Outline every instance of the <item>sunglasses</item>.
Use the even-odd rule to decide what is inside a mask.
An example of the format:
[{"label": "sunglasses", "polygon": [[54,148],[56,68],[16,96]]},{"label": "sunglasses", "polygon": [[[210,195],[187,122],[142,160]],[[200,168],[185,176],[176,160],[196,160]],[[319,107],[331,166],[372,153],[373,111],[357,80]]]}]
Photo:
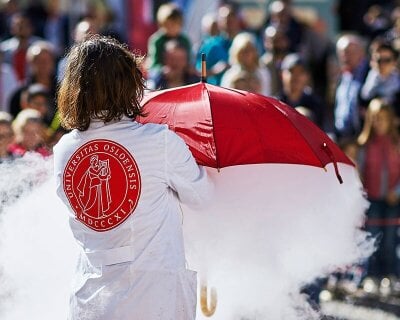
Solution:
[{"label": "sunglasses", "polygon": [[391,58],[387,57],[389,58],[380,58],[376,59],[376,62],[379,64],[386,64],[391,62],[395,59]]}]

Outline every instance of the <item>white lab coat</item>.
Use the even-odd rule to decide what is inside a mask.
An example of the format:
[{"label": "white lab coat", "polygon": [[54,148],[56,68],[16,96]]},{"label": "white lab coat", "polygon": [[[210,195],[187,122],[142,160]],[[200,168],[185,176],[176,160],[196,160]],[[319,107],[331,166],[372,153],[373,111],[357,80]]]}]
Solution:
[{"label": "white lab coat", "polygon": [[[124,117],[121,121],[105,124],[99,121],[92,121],[89,130],[82,132],[75,130],[63,137],[54,149],[55,172],[58,194],[70,210],[70,226],[73,234],[82,249],[79,259],[70,302],[70,320],[188,320],[195,319],[196,301],[196,273],[186,269],[182,230],[182,220],[179,201],[188,206],[197,206],[206,203],[212,191],[205,169],[197,165],[182,139],[163,125],[147,124],[143,125]],[[114,141],[125,147],[133,156],[139,168],[142,184],[141,194],[135,211],[121,225],[108,231],[100,232],[91,229],[76,219],[63,190],[63,174],[66,164],[72,155],[80,146],[94,139],[106,139]]]}]

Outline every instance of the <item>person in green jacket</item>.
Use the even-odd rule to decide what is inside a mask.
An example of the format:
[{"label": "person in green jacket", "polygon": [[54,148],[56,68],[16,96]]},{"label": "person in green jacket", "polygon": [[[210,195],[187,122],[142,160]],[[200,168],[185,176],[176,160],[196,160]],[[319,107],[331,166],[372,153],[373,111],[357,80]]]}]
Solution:
[{"label": "person in green jacket", "polygon": [[159,72],[163,65],[163,57],[165,50],[165,44],[170,40],[175,40],[185,47],[188,54],[188,58],[192,56],[190,39],[182,32],[183,20],[183,15],[179,7],[172,3],[168,3],[161,5],[157,12],[157,22],[160,28],[149,38],[148,49],[147,64],[150,72]]}]

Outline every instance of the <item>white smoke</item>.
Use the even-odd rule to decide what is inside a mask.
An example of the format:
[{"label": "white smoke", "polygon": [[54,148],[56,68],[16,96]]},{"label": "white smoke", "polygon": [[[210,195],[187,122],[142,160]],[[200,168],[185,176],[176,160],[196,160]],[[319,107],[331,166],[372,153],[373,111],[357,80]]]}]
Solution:
[{"label": "white smoke", "polygon": [[[224,168],[219,172],[210,169],[209,172],[216,185],[215,201],[203,212],[193,212],[183,207],[187,258],[190,267],[199,271],[201,280],[217,290],[218,304],[213,319],[243,319],[304,320],[317,319],[318,315],[309,305],[300,293],[301,287],[319,277],[325,276],[338,268],[342,268],[361,261],[369,256],[373,250],[373,243],[361,229],[368,204],[364,197],[362,187],[355,169],[347,165],[339,165],[344,182],[341,186],[337,180],[332,166],[328,166],[327,172],[320,168],[297,165],[270,164],[260,165],[239,166]],[[199,308],[198,319],[205,319]]]},{"label": "white smoke", "polygon": [[[188,267],[199,271],[199,281],[217,289],[218,301],[216,312],[210,319],[229,319],[310,320],[319,317],[299,291],[303,285],[340,267],[358,262],[371,253],[372,245],[364,232],[360,230],[367,205],[357,175],[352,167],[343,164],[340,168],[344,181],[344,185],[339,184],[330,165],[326,173],[321,168],[287,165],[255,165],[224,168],[219,174],[210,168],[209,172],[216,185],[216,200],[201,212],[192,212],[184,207],[184,226]],[[68,214],[66,208],[56,196],[51,164],[52,159],[31,161],[16,163],[12,166],[0,166],[0,174],[7,177],[8,183],[2,179],[0,191],[11,205],[3,205],[0,223],[0,318],[5,320],[36,319],[44,320],[65,319],[68,307],[68,297],[77,251],[67,220]],[[20,197],[10,196],[11,190],[29,190]],[[197,319],[205,319],[198,306]]]},{"label": "white smoke", "polygon": [[46,162],[39,154],[32,153],[28,153],[22,158],[18,158],[12,162],[6,162],[0,163],[0,171],[1,175],[0,184],[0,213],[23,196],[28,192],[48,179],[51,173],[52,163],[49,158]]},{"label": "white smoke", "polygon": [[52,159],[44,159],[39,156],[29,154],[12,163],[0,165],[0,175],[7,178],[1,180],[0,194],[3,204],[0,219],[0,318],[4,320],[15,320],[30,319],[35,320],[66,319],[70,285],[75,263],[76,249],[72,235],[68,227],[67,215],[62,203],[55,195],[55,189],[54,180],[50,178],[52,174]]}]

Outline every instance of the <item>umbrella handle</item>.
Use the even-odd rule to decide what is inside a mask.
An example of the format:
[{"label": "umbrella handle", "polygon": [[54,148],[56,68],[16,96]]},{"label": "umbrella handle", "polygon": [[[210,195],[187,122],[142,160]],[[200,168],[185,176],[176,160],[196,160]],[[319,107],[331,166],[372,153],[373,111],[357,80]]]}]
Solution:
[{"label": "umbrella handle", "polygon": [[208,301],[208,288],[206,284],[201,284],[200,291],[200,304],[202,312],[206,317],[210,317],[215,313],[217,305],[217,293],[215,288],[211,288],[210,297],[210,301]]},{"label": "umbrella handle", "polygon": [[343,180],[339,172],[339,171],[336,159],[335,159],[333,154],[328,145],[324,142],[322,146],[323,150],[325,151],[332,162],[334,166],[335,173],[340,184],[344,183],[343,182]]}]

